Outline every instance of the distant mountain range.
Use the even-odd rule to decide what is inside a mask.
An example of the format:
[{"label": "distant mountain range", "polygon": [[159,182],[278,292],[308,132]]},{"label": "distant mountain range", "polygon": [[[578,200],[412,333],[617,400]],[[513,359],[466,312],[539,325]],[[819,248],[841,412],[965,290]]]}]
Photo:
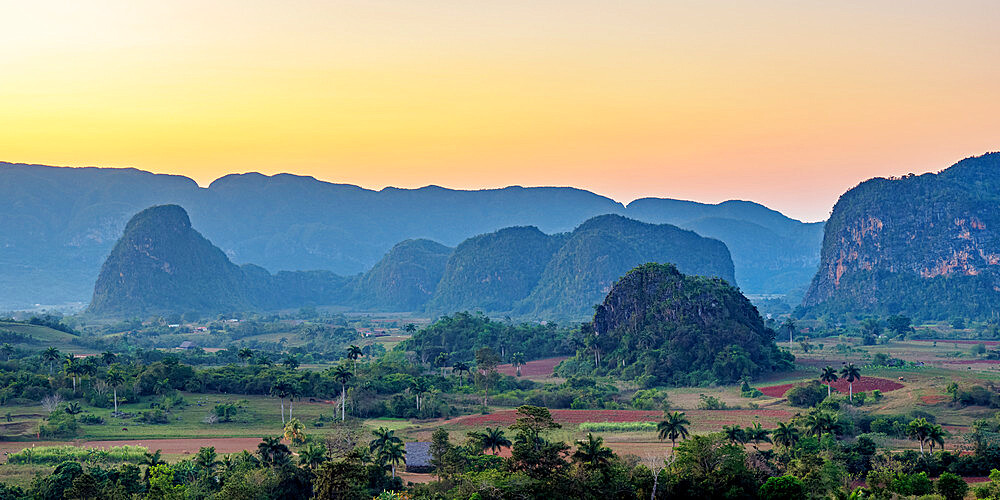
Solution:
[{"label": "distant mountain range", "polygon": [[[69,168],[0,163],[0,253],[0,310],[43,304],[84,303],[90,298],[100,267],[133,214],[153,205],[178,204],[187,210],[194,226],[237,264],[254,263],[272,272],[314,269],[326,270],[344,276],[369,271],[395,244],[408,239],[427,239],[452,248],[470,237],[509,227],[533,226],[546,235],[568,232],[595,215],[618,214],[649,223],[670,223],[725,242],[735,264],[735,280],[745,293],[787,293],[806,286],[818,265],[823,223],[804,224],[755,203],[733,201],[715,205],[665,199],[638,199],[627,206],[581,189],[545,187],[459,191],[432,186],[419,189],[388,188],[378,191],[286,174],[267,176],[255,173],[224,176],[203,189],[187,177],[151,173],[133,169]],[[370,296],[362,300],[371,305],[402,297]]]},{"label": "distant mountain range", "polygon": [[546,235],[534,227],[513,227],[467,239],[454,250],[429,240],[407,240],[394,246],[373,268],[361,276],[345,277],[326,271],[283,271],[273,275],[256,265],[235,266],[224,253],[193,228],[185,210],[178,205],[160,205],[139,212],[129,222],[98,275],[89,313],[117,317],[169,313],[211,313],[323,305],[386,311],[428,311],[438,313],[472,310],[526,316],[538,319],[581,320],[592,314],[593,307],[628,269],[649,261],[671,262],[690,273],[733,280],[733,265],[724,243],[673,226],[642,223],[616,215],[596,216],[568,234]]},{"label": "distant mountain range", "polygon": [[900,313],[927,319],[946,319],[953,316],[972,317],[995,317],[1000,310],[1000,152],[964,160],[937,174],[911,175],[900,178],[877,178],[866,181],[842,195],[827,222],[820,267],[805,297],[803,315],[875,314],[879,315]]}]

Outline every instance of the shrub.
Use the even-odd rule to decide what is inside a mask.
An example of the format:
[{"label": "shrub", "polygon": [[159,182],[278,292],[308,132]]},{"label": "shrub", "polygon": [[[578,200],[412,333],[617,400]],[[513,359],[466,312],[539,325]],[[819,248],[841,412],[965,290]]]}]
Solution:
[{"label": "shrub", "polygon": [[804,483],[799,478],[789,475],[777,477],[770,477],[760,488],[759,492],[761,500],[795,500],[807,497]]},{"label": "shrub", "polygon": [[700,400],[698,405],[698,409],[707,410],[723,410],[727,409],[726,403],[722,401],[718,398],[714,396],[710,396],[703,394],[699,395]]},{"label": "shrub", "polygon": [[816,405],[823,401],[827,395],[827,388],[815,380],[805,385],[793,387],[785,395],[791,405],[802,407],[811,407]]},{"label": "shrub", "polygon": [[48,422],[39,427],[39,435],[43,437],[71,437],[76,435],[79,427],[76,418],[72,415],[60,410],[51,413],[48,418]]},{"label": "shrub", "polygon": [[141,422],[149,424],[169,424],[169,417],[163,410],[157,409],[150,411],[143,411],[138,419]]},{"label": "shrub", "polygon": [[968,490],[968,484],[958,475],[943,471],[935,485],[937,492],[941,494],[946,500],[960,500],[964,498]]},{"label": "shrub", "polygon": [[105,423],[104,419],[102,417],[95,415],[81,415],[78,419],[79,422],[83,424],[94,425],[101,425]]}]

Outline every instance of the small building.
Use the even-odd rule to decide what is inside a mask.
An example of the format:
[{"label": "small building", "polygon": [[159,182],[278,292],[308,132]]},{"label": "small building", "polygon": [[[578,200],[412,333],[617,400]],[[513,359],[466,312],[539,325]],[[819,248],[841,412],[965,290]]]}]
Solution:
[{"label": "small building", "polygon": [[428,473],[433,472],[434,468],[431,462],[432,458],[430,451],[430,442],[408,442],[404,444],[405,450],[405,468],[406,472],[419,473]]},{"label": "small building", "polygon": [[175,349],[184,350],[188,350],[193,348],[195,344],[191,341],[184,341]]}]

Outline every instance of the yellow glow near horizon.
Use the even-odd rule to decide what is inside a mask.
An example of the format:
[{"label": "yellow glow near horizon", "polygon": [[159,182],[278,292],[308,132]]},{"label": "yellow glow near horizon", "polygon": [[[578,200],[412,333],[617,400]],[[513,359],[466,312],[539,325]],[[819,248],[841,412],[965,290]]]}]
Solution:
[{"label": "yellow glow near horizon", "polygon": [[112,0],[93,2],[34,2],[5,6],[0,24],[0,160],[63,165],[125,166],[190,176],[203,185],[228,172],[290,172],[369,187],[441,185],[466,189],[518,185],[573,185],[626,201],[645,195],[714,201],[750,198],[809,221],[823,219],[840,193],[867,177],[940,169],[964,157],[1000,148],[1000,5],[991,1],[876,3],[869,2],[521,1],[498,2],[404,1],[328,2],[199,1],[143,2]]}]

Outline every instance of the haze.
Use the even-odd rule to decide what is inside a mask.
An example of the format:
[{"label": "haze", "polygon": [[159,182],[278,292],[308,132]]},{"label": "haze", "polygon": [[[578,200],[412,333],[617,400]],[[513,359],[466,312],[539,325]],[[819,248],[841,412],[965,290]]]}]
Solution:
[{"label": "haze", "polygon": [[1000,120],[1000,4],[987,1],[941,2],[592,2],[514,1],[499,3],[432,1],[410,2],[198,2],[185,0],[169,2],[22,2],[5,6],[0,25],[0,148],[6,161],[67,165],[129,166],[190,176],[204,185],[229,172],[290,172],[369,187],[441,185],[460,189],[518,185],[573,185],[626,201],[643,196],[666,196],[712,202],[733,198],[752,199],[804,220],[824,220],[839,194],[867,177],[939,170],[964,157],[996,149]]}]

